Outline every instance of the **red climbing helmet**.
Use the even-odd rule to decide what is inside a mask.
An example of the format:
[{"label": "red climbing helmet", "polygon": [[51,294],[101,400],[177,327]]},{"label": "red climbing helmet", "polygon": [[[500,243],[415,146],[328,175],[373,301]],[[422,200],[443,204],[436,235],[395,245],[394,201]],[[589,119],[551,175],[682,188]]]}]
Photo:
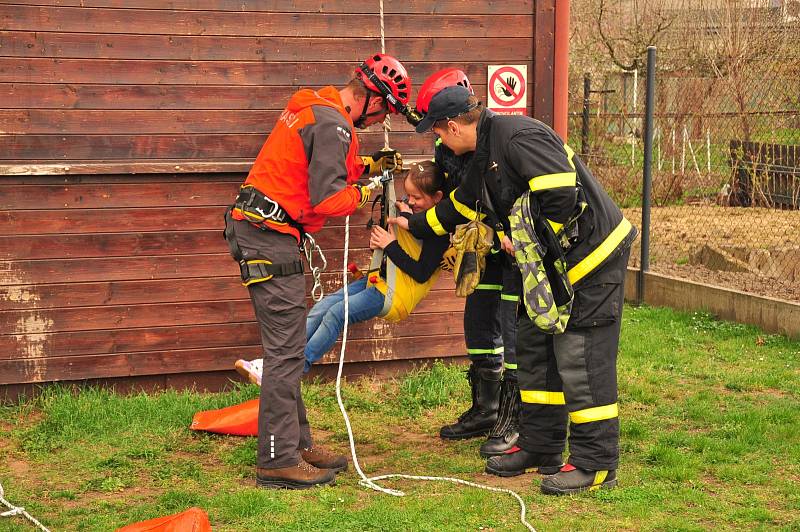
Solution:
[{"label": "red climbing helmet", "polygon": [[441,90],[447,87],[458,85],[462,86],[469,90],[470,94],[474,95],[474,91],[465,73],[461,70],[454,68],[448,68],[437,72],[428,77],[423,84],[418,94],[416,104],[416,110],[425,115],[428,111],[431,99],[435,95]]},{"label": "red climbing helmet", "polygon": [[404,113],[411,96],[411,79],[403,65],[395,58],[389,55],[377,53],[364,61],[355,71],[355,76],[363,82],[367,89],[383,96],[386,100],[390,110],[394,113]]}]

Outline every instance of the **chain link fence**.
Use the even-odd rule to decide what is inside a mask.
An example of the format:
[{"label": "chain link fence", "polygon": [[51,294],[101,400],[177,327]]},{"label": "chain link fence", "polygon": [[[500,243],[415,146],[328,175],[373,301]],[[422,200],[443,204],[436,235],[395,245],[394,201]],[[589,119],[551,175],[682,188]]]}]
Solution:
[{"label": "chain link fence", "polygon": [[[650,242],[650,271],[784,300],[800,302],[800,81],[796,70],[785,70],[783,61],[777,60],[732,71],[725,75],[698,75],[689,70],[657,73],[654,131],[653,184]],[[645,76],[629,72],[614,72],[580,78],[580,73],[571,80],[569,140],[633,223],[641,226]],[[631,266],[639,266],[640,254],[638,243],[631,256]]]}]

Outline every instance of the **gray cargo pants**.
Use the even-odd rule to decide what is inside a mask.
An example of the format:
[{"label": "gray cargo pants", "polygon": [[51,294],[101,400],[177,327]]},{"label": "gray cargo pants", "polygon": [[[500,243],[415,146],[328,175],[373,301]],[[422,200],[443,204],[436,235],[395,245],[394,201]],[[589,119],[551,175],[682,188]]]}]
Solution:
[{"label": "gray cargo pants", "polygon": [[[299,450],[313,446],[301,392],[300,382],[303,370],[306,333],[305,279],[302,273],[285,276],[277,276],[267,281],[251,284],[248,288],[260,329],[263,352],[263,369],[260,400],[257,468],[280,468],[293,466],[299,462]],[[272,231],[261,230],[244,221],[234,221],[236,239],[246,260],[270,260],[274,265],[298,260],[299,250],[294,236]]]}]

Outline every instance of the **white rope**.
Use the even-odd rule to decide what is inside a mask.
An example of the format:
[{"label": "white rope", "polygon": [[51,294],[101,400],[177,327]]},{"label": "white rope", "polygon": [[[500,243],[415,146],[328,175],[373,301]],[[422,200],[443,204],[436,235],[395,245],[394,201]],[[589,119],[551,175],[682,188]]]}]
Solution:
[{"label": "white rope", "polygon": [[47,528],[25,510],[24,507],[16,507],[4,498],[4,490],[2,485],[0,482],[0,502],[9,508],[10,510],[0,513],[0,517],[12,517],[18,515],[22,515],[30,521],[41,530],[45,532],[50,532]]},{"label": "white rope", "polygon": [[[379,0],[380,24],[381,49],[381,53],[385,55],[385,39],[384,16],[383,0]],[[387,113],[383,122],[384,134],[384,148],[389,149],[389,132],[391,129],[390,113]]]}]

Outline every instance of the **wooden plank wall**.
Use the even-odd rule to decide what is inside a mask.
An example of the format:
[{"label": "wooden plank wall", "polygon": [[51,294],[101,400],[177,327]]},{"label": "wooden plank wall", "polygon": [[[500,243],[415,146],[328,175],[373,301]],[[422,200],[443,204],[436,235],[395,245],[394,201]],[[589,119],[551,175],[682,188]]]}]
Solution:
[{"label": "wooden plank wall", "polygon": [[[221,236],[222,214],[290,94],[302,86],[345,85],[356,63],[380,47],[378,1],[323,0],[0,0],[0,228],[0,388],[53,381],[196,374],[228,370],[238,356],[256,356],[260,349],[252,308]],[[533,73],[534,0],[411,0],[402,2],[385,1],[386,50],[406,63],[418,89],[425,76],[441,68],[458,65],[468,73],[479,95],[485,99],[487,63],[527,63]],[[452,278],[443,275],[432,295],[399,327],[378,320],[352,328],[348,358],[359,362],[463,355],[462,301],[452,296]],[[327,291],[340,287],[344,220],[332,220],[319,236],[330,262],[324,280]],[[429,156],[433,138],[414,134],[405,122],[395,118],[390,142],[408,158]],[[363,262],[368,255],[364,213],[353,216],[352,254]],[[383,133],[378,129],[361,136],[365,151],[382,146]],[[528,106],[534,82],[529,80]]]},{"label": "wooden plank wall", "polygon": [[[173,160],[252,161],[291,93],[303,86],[343,85],[350,79],[354,66],[380,47],[379,1],[375,0],[295,0],[291,1],[205,0],[0,0],[0,160],[51,162]],[[448,66],[462,67],[485,98],[487,63],[527,63],[532,66],[533,0],[419,1],[385,1],[386,50],[406,64],[417,89],[430,73]],[[413,133],[403,119],[393,121],[392,145],[408,155],[430,153],[431,138]],[[361,136],[365,150],[378,148],[384,140],[378,128]]]}]

